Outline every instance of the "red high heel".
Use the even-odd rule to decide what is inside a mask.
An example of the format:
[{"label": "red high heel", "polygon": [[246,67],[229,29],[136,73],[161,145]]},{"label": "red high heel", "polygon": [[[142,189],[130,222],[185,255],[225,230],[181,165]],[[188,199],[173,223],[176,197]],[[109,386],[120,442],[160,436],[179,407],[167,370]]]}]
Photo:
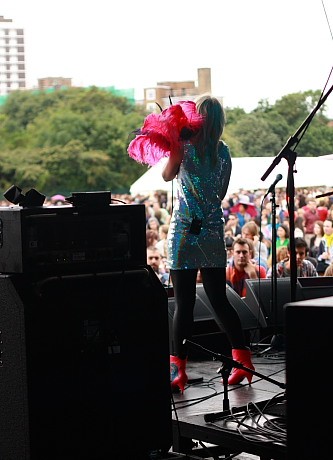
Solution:
[{"label": "red high heel", "polygon": [[[246,367],[255,370],[251,360],[251,351],[248,349],[232,349],[232,357],[234,360],[239,362]],[[234,368],[228,380],[228,385],[234,385],[238,384],[242,382],[245,377],[248,381],[250,385],[251,384],[253,376],[251,372],[238,368]]]},{"label": "red high heel", "polygon": [[181,359],[178,357],[170,355],[170,369],[171,387],[172,391],[180,389],[183,394],[186,383],[187,383],[188,379],[186,372],[186,368],[187,358]]}]

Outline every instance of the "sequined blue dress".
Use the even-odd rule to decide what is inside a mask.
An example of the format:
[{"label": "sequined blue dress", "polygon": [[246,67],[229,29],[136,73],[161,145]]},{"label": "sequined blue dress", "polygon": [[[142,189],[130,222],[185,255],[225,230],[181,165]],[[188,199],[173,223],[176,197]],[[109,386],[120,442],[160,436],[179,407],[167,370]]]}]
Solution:
[{"label": "sequined blue dress", "polygon": [[[224,220],[221,202],[226,193],[229,183],[232,165],[228,146],[220,140],[216,165],[212,168],[208,159],[200,160],[192,143],[185,144],[184,155],[177,177],[177,190],[176,201],[171,218],[168,235],[168,261],[170,269],[174,270],[199,268],[226,267],[227,260],[224,233]],[[194,217],[202,220],[202,226],[200,234],[196,235],[189,232],[191,222]]]}]

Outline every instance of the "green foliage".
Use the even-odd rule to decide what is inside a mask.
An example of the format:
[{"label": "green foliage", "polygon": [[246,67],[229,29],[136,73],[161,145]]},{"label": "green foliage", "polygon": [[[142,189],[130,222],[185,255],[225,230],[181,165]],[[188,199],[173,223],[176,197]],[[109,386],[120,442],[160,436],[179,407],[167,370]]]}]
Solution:
[{"label": "green foliage", "polygon": [[[267,100],[260,100],[257,108],[249,114],[246,114],[239,109],[226,109],[227,123],[224,136],[228,141],[233,156],[276,156],[289,139],[299,132],[300,136],[296,137],[293,146],[299,156],[318,156],[331,153],[333,129],[329,124],[329,120],[325,115],[325,104],[318,110],[314,117],[309,116],[317,105],[320,97],[320,90],[287,95],[276,101],[275,105],[270,105]],[[309,120],[309,127],[304,129],[307,123]]]},{"label": "green foliage", "polygon": [[145,115],[143,109],[134,105],[127,99],[94,87],[88,89],[78,88],[56,91],[51,93],[37,92],[16,92],[11,94],[1,109],[0,120],[0,128],[2,152],[0,157],[5,159],[2,163],[0,184],[3,190],[16,183],[20,188],[35,188],[47,195],[77,191],[110,190],[115,193],[119,191],[128,192],[131,183],[147,169],[130,159],[127,153],[130,132],[142,125]]},{"label": "green foliage", "polygon": [[[146,114],[142,106],[138,106],[128,99],[96,87],[64,89],[52,92],[20,91],[12,93],[0,108],[0,188],[4,191],[14,184],[25,190],[33,188],[48,196],[58,193],[67,195],[75,191],[111,190],[114,194],[128,192],[131,184],[147,170],[147,166],[137,163],[127,155],[127,146],[132,138],[131,133],[142,125]],[[259,101],[257,109],[248,114],[241,108],[226,108],[227,123],[224,133],[224,138],[230,147],[232,156],[275,156],[307,118],[319,100],[320,91],[308,91],[284,96],[272,106],[265,100]],[[313,119],[304,135],[297,145],[297,154],[302,155],[316,156],[331,153],[333,142],[333,130],[328,123],[324,105]]]}]

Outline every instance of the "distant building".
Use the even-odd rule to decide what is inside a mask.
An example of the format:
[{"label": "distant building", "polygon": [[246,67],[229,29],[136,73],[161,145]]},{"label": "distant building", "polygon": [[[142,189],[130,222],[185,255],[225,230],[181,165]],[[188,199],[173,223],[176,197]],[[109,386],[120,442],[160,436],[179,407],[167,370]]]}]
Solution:
[{"label": "distant building", "polygon": [[46,78],[42,78],[38,79],[38,89],[41,90],[47,90],[52,89],[52,90],[68,88],[72,87],[72,82],[71,78],[57,77],[44,77]]},{"label": "distant building", "polygon": [[164,109],[170,106],[170,97],[173,104],[177,102],[177,101],[186,99],[191,100],[195,99],[198,95],[211,92],[211,68],[198,68],[198,85],[196,86],[195,81],[160,82],[159,81],[155,87],[145,88],[144,91],[144,106],[148,112],[160,112],[158,105],[163,109]]},{"label": "distant building", "polygon": [[24,30],[15,26],[12,19],[6,19],[2,16],[0,16],[0,96],[4,96],[14,91],[26,89],[25,47],[24,36]]}]

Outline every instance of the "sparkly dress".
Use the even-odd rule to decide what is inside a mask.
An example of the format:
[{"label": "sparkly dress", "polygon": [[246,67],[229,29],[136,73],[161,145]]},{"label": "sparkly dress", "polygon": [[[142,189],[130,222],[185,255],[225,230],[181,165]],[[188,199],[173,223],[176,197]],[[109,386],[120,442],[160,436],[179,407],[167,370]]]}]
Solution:
[{"label": "sparkly dress", "polygon": [[[185,143],[184,156],[177,177],[177,199],[173,211],[168,234],[168,261],[171,270],[220,267],[226,267],[227,261],[224,234],[224,220],[221,202],[226,193],[229,183],[232,165],[228,146],[220,140],[216,165],[212,169],[207,157],[201,162],[192,143]],[[189,232],[191,222],[194,217],[202,220],[202,226],[200,234],[196,235]]]}]

